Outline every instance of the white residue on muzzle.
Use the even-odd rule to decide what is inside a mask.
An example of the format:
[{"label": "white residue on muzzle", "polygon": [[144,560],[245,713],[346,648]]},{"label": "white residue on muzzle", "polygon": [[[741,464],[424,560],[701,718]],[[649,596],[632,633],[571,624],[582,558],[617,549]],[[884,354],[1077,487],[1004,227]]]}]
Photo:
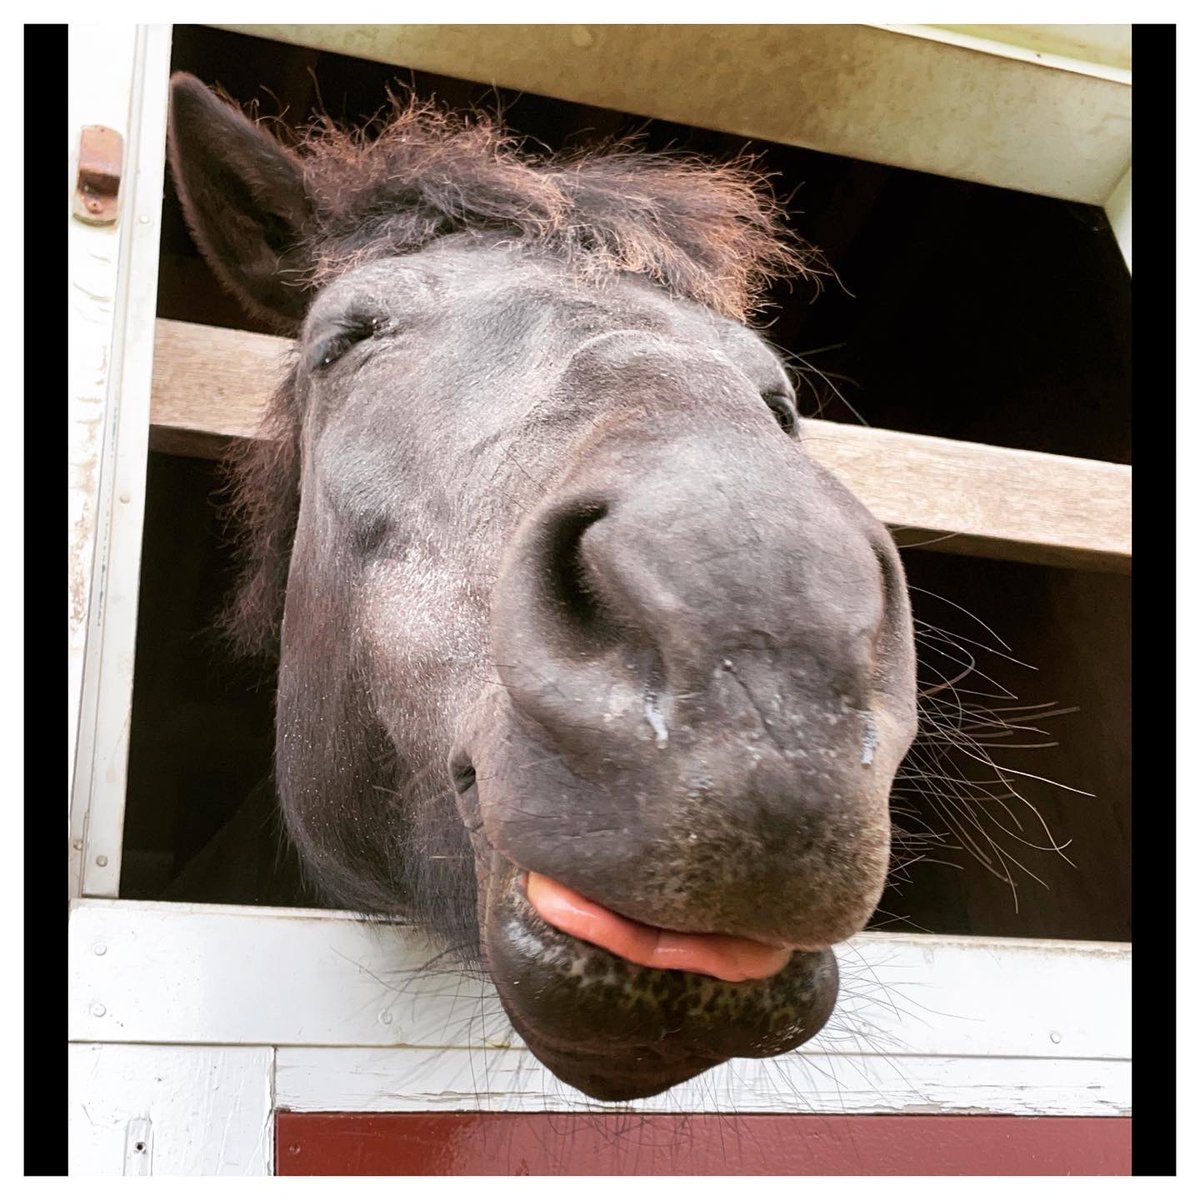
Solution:
[{"label": "white residue on muzzle", "polygon": [[873,716],[868,710],[862,713],[864,721],[864,731],[862,747],[862,756],[860,760],[861,765],[868,766],[873,762],[877,745],[877,736]]},{"label": "white residue on muzzle", "polygon": [[656,744],[661,748],[667,745],[669,738],[669,731],[657,704],[658,699],[657,694],[652,691],[647,691],[644,700],[644,713],[646,721],[654,732]]}]

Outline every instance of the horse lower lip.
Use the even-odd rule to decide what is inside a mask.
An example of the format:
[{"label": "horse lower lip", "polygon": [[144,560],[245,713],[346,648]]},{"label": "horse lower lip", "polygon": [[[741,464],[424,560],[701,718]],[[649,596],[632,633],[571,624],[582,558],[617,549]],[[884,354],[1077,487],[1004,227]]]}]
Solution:
[{"label": "horse lower lip", "polygon": [[782,970],[790,960],[792,951],[785,947],[772,946],[745,938],[718,934],[690,934],[648,926],[615,913],[544,876],[531,872],[525,876],[523,889],[532,909],[551,926],[575,938],[596,945],[629,962],[649,968],[686,971],[732,982],[766,979]]},{"label": "horse lower lip", "polygon": [[728,1059],[773,1057],[791,1050],[814,1036],[827,1022],[837,996],[837,961],[830,952],[793,954],[785,968],[768,978],[736,983],[687,970],[647,968],[567,934],[544,921],[528,899],[519,870],[508,876],[490,903],[482,931],[487,962],[505,1012],[531,1052],[561,1080],[599,1100],[627,1100],[656,1094]]}]

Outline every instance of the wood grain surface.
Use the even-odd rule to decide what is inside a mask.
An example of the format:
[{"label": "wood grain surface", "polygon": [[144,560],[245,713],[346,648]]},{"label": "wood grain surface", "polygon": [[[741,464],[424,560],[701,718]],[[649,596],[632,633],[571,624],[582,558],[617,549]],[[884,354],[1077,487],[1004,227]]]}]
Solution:
[{"label": "wood grain surface", "polygon": [[[801,432],[809,453],[833,472],[892,530],[900,546],[923,545],[956,553],[1108,571],[1128,572],[1131,553],[1131,468],[1123,465],[808,419]],[[291,343],[285,338],[159,319],[157,330],[152,402],[151,449],[202,458],[219,456],[231,439],[256,437],[263,406],[285,370]]]}]

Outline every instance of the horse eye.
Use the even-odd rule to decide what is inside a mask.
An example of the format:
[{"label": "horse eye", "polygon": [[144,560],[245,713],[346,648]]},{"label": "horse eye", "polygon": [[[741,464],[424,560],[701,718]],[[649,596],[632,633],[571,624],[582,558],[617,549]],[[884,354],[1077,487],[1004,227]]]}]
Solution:
[{"label": "horse eye", "polygon": [[787,394],[783,392],[765,392],[762,397],[765,403],[771,410],[782,430],[789,436],[794,436],[797,429],[797,415]]},{"label": "horse eye", "polygon": [[390,323],[381,317],[352,317],[339,324],[322,340],[316,345],[311,363],[314,369],[319,370],[330,366],[343,356],[355,345],[379,334],[390,328]]},{"label": "horse eye", "polygon": [[351,535],[355,550],[362,556],[369,556],[377,552],[386,540],[391,528],[388,518],[382,514],[375,514],[360,519],[354,526]]}]

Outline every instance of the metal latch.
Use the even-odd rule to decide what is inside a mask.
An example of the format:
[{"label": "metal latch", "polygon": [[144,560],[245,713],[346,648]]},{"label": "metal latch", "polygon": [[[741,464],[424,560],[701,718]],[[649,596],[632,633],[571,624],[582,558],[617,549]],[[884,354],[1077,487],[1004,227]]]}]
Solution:
[{"label": "metal latch", "polygon": [[118,218],[119,192],[123,162],[123,138],[119,132],[106,126],[90,125],[81,130],[77,180],[74,195],[73,213],[76,218],[88,224],[105,225],[114,223]]}]

